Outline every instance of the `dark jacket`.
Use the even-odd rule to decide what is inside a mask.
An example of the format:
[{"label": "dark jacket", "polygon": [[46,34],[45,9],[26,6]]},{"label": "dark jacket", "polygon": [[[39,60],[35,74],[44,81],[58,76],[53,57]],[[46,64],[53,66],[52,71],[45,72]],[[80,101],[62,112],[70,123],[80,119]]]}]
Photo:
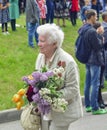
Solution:
[{"label": "dark jacket", "polygon": [[97,43],[101,45],[100,46],[99,50],[95,51],[96,50],[92,50],[91,55],[88,62],[90,64],[92,64],[100,66],[104,66],[105,64],[105,60],[104,51],[103,40],[101,36],[101,35],[98,34],[99,43]]},{"label": "dark jacket", "polygon": [[39,23],[39,8],[36,2],[36,0],[26,0],[26,22],[33,23]]},{"label": "dark jacket", "polygon": [[51,8],[50,9],[54,7],[54,0],[46,0],[46,4],[47,8]]},{"label": "dark jacket", "polygon": [[[104,61],[102,57],[102,50],[103,44],[102,46],[102,41],[99,37],[99,36],[96,31],[96,28],[95,30],[91,24],[86,24],[82,26],[79,30],[79,34],[84,33],[84,38],[86,44],[87,42],[87,46],[90,50],[91,48],[91,53],[88,61],[87,64],[98,65],[99,66],[104,65]],[[85,33],[83,32],[87,29],[86,28],[88,29]]]},{"label": "dark jacket", "polygon": [[92,9],[96,10],[97,14],[97,18],[99,19],[99,15],[100,11],[99,7],[99,3],[97,1],[96,5],[92,4],[91,7]]},{"label": "dark jacket", "polygon": [[91,50],[91,54],[89,58],[88,63],[89,64],[95,65],[102,66],[105,64],[104,61],[104,57],[102,51],[103,47],[103,43],[102,38],[99,34],[97,34],[96,30],[94,28],[90,29],[87,33],[86,36],[88,40],[89,43],[90,41],[92,52]]}]

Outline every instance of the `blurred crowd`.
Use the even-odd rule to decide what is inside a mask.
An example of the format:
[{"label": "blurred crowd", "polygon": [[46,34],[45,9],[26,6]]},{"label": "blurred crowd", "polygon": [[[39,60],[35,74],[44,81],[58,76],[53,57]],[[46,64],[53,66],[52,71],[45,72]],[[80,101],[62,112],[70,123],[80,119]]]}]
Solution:
[{"label": "blurred crowd", "polygon": [[7,35],[9,34],[8,29],[8,23],[10,22],[11,27],[12,31],[17,31],[16,27],[16,23],[17,17],[18,19],[21,14],[25,13],[26,17],[26,26],[28,33],[28,42],[30,46],[30,47],[34,47],[33,38],[35,38],[37,44],[38,42],[38,36],[36,32],[37,27],[42,24],[49,23],[54,23],[54,19],[56,19],[56,24],[60,27],[65,27],[67,26],[66,21],[66,19],[70,20],[72,26],[76,26],[77,24],[77,18],[80,18],[83,24],[86,22],[86,18],[85,15],[87,11],[87,9],[92,9],[96,10],[97,14],[97,20],[99,20],[100,14],[100,13],[105,11],[106,9],[106,0],[0,0],[0,21],[2,33],[5,35]]},{"label": "blurred crowd", "polygon": [[[106,9],[106,5],[107,1],[105,0],[88,0],[90,1],[86,4],[85,0],[34,0],[32,1],[36,2],[39,9],[39,24],[52,23],[54,22],[54,18],[58,19],[57,20],[57,25],[60,26],[66,27],[65,19],[67,18],[70,19],[71,22],[74,27],[76,24],[76,20],[78,17],[79,15],[82,20],[84,23],[84,16],[83,11],[84,13],[84,6],[87,6],[90,8],[95,9],[97,12],[98,18],[99,20],[99,13],[105,11]],[[18,11],[19,15],[26,12],[26,6],[27,0],[0,0],[0,23],[3,24],[9,22],[11,18],[11,12],[14,12],[14,9]],[[13,7],[12,8],[12,11],[10,11],[11,9],[9,8]],[[14,6],[12,7],[12,6],[12,2]],[[16,21],[13,22],[16,23]],[[61,22],[61,21],[62,21],[62,25]],[[59,20],[61,19],[63,20]],[[88,7],[85,7],[86,8]]]}]

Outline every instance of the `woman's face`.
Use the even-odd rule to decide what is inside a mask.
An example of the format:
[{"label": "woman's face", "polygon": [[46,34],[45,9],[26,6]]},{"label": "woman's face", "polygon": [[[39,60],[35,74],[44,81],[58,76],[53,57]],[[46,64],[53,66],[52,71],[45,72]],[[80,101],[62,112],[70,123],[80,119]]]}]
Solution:
[{"label": "woman's face", "polygon": [[44,36],[40,35],[39,38],[38,47],[39,45],[40,53],[42,53],[46,56],[52,56],[55,51],[57,47],[55,43],[53,44],[49,44],[47,40],[46,36]]}]

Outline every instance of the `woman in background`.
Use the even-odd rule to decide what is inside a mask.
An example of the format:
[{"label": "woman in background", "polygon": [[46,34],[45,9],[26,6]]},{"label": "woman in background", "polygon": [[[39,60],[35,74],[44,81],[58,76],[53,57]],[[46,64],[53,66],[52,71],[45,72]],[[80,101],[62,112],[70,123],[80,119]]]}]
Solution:
[{"label": "woman in background", "polygon": [[65,19],[67,17],[66,14],[66,5],[65,0],[56,0],[54,1],[55,3],[55,11],[54,16],[56,17],[57,21],[57,25],[60,26],[61,26],[61,23],[60,22],[62,18],[62,27],[65,27],[66,26]]},{"label": "woman in background", "polygon": [[79,1],[77,0],[71,0],[72,5],[70,11],[69,9],[70,15],[70,19],[73,26],[77,25],[76,24],[77,14],[78,13],[80,9],[79,5]]},{"label": "woman in background", "polygon": [[19,4],[18,0],[9,0],[10,3],[9,10],[11,22],[11,25],[12,31],[16,31],[16,19],[19,18]]},{"label": "woman in background", "polygon": [[9,12],[9,8],[8,10],[9,5],[9,1],[7,0],[0,0],[0,22],[2,25],[2,32],[4,35],[9,34],[8,29],[8,22],[10,21]]},{"label": "woman in background", "polygon": [[44,0],[37,0],[38,5],[40,10],[40,24],[45,24],[46,22],[46,1]]}]

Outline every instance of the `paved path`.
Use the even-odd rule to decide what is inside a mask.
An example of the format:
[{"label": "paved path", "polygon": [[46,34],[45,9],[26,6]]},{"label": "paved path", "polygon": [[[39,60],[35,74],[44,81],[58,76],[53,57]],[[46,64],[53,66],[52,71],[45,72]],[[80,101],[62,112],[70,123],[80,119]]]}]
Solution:
[{"label": "paved path", "polygon": [[[88,113],[84,112],[84,117],[75,122],[71,124],[69,130],[107,130],[107,114],[101,115],[93,115],[90,113]],[[22,128],[19,120],[15,121],[5,123],[1,123],[0,126],[0,130],[23,130],[23,128]],[[46,130],[48,129],[43,129]]]},{"label": "paved path", "polygon": [[107,114],[101,115],[93,115],[90,113],[87,114],[85,113],[84,117],[79,120],[75,122],[71,125],[69,130],[107,130]]},{"label": "paved path", "polygon": [[[75,122],[70,125],[69,130],[107,130],[107,114],[101,115],[93,115],[90,113],[86,113],[84,110],[84,114],[83,118],[82,118]],[[11,110],[0,111],[0,130],[23,130],[23,129],[21,125],[19,120],[17,120],[21,118],[20,117],[21,111],[17,111],[16,109],[9,109]],[[103,93],[104,102],[105,100],[107,104],[107,92]],[[84,106],[84,97],[82,97],[82,100]],[[46,126],[43,130],[47,130]],[[5,122],[7,123],[4,123]]]}]

